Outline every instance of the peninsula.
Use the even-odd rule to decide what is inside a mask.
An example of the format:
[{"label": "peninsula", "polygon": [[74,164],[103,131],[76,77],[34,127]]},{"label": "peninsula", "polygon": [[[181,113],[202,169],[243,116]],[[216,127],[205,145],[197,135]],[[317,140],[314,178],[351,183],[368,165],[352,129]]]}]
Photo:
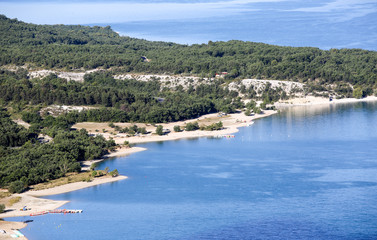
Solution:
[{"label": "peninsula", "polygon": [[[39,25],[23,22],[0,15],[0,184],[1,191],[0,205],[4,204],[5,212],[0,214],[0,218],[28,215],[29,211],[19,211],[25,205],[33,211],[52,210],[62,206],[65,202],[47,200],[39,197],[126,179],[125,176],[100,176],[95,168],[95,163],[104,159],[146,150],[132,145],[150,142],[174,140],[184,138],[232,136],[241,127],[253,126],[255,119],[269,116],[288,106],[326,104],[360,101],[375,101],[377,93],[377,52],[358,49],[338,49],[324,50],[309,47],[303,48],[284,47],[243,41],[211,42],[204,44],[185,45],[165,42],[155,42],[121,36],[108,27],[93,27],[70,25]],[[30,191],[36,185],[57,180],[87,170],[94,178],[60,186],[45,190]],[[0,229],[21,228],[24,224],[0,222]],[[9,197],[8,190],[14,194]]]}]

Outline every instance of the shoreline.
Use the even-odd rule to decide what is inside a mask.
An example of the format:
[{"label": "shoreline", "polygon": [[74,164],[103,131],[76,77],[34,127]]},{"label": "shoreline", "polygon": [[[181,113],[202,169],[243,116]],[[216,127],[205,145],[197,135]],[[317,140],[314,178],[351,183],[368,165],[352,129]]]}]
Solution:
[{"label": "shoreline", "polygon": [[[60,207],[69,202],[69,201],[52,200],[39,198],[45,196],[56,195],[70,192],[103,184],[123,180],[128,178],[121,175],[116,177],[110,177],[108,176],[96,178],[89,182],[78,182],[70,183],[55,187],[52,188],[34,191],[29,190],[23,193],[18,194],[14,194],[8,198],[15,197],[21,197],[20,201],[14,204],[5,212],[0,214],[0,218],[19,217],[28,216],[32,213],[53,210]],[[19,211],[24,207],[22,206],[27,206],[27,208],[31,208],[31,210],[23,211]],[[0,226],[1,228],[1,221]]]},{"label": "shoreline", "polygon": [[280,101],[275,104],[276,107],[279,108],[293,107],[300,106],[306,106],[323,105],[344,104],[348,103],[367,102],[377,101],[377,96],[369,96],[361,99],[351,98],[334,99],[331,101],[329,101],[329,98],[319,97],[309,96],[307,97],[299,98],[295,98],[288,100]]},{"label": "shoreline", "polygon": [[[226,117],[216,118],[217,114],[209,114],[196,119],[186,121],[163,124],[165,128],[171,128],[171,133],[162,136],[154,135],[143,137],[129,137],[129,138],[116,141],[118,144],[122,143],[126,140],[133,144],[139,144],[152,142],[177,140],[187,138],[210,137],[214,137],[220,135],[227,135],[238,132],[240,127],[245,127],[252,121],[261,118],[267,117],[277,113],[277,111],[268,110],[263,113],[251,116],[246,116],[242,113],[229,114]],[[13,194],[11,197],[21,196],[21,201],[13,205],[12,206],[13,211],[0,214],[0,218],[18,217],[27,216],[34,212],[53,210],[60,207],[69,202],[39,198],[44,196],[61,194],[74,191],[85,188],[94,186],[105,183],[108,183],[128,178],[125,176],[119,176],[114,178],[108,177],[96,178],[91,182],[81,182],[71,183],[59,186],[53,188],[36,191],[29,191],[19,194]],[[211,118],[220,119],[224,124],[224,129],[216,131],[193,131],[173,132],[174,125],[185,124],[189,122],[214,120]],[[140,147],[122,147],[100,159],[89,160],[82,163],[82,170],[89,170],[91,165],[91,164],[104,161],[110,158],[124,156],[134,153],[147,150],[146,148]],[[17,222],[9,222],[5,221],[0,223],[0,230],[5,225],[14,226],[11,228],[23,228],[28,225]],[[29,206],[27,207],[33,210],[24,212],[19,210],[24,206]],[[109,139],[109,136],[104,136],[108,139]]]},{"label": "shoreline", "polygon": [[[63,185],[52,188],[42,190],[34,191],[29,191],[19,194],[15,194],[11,195],[8,199],[16,197],[20,197],[20,201],[14,204],[4,213],[0,213],[0,219],[16,217],[21,217],[28,216],[32,213],[47,211],[56,209],[61,207],[70,201],[54,200],[46,199],[40,197],[44,196],[55,195],[74,191],[103,184],[123,180],[128,178],[122,175],[115,177],[110,177],[108,176],[96,178],[89,182],[76,182]],[[10,235],[13,229],[20,229],[24,228],[28,225],[23,222],[8,221],[4,220],[5,221],[0,221],[0,229],[5,230],[7,234],[1,234],[0,237],[2,239],[13,239]],[[19,211],[25,206],[32,209],[25,211]],[[19,239],[26,240],[28,239],[25,236],[17,238]]]},{"label": "shoreline", "polygon": [[[215,137],[221,135],[228,135],[238,132],[240,127],[248,126],[254,120],[270,116],[275,114],[279,111],[267,110],[262,114],[258,114],[251,116],[246,116],[242,113],[229,114],[224,117],[215,117],[219,114],[208,114],[195,119],[185,121],[161,124],[166,129],[172,130],[169,134],[160,136],[151,134],[147,136],[119,137],[114,139],[117,144],[122,144],[125,140],[132,144],[139,144],[163,141],[168,141],[191,138],[208,137]],[[32,206],[32,210],[45,211],[52,210],[61,207],[70,201],[59,201],[40,198],[41,196],[55,195],[74,191],[85,188],[126,179],[126,176],[119,176],[114,178],[108,177],[95,178],[92,182],[81,182],[71,183],[48,189],[36,191],[30,191],[19,194],[13,194],[12,197],[21,196],[22,200],[11,207],[16,209],[12,212],[0,214],[0,219],[12,217],[16,217],[27,216],[36,211],[31,211],[23,212],[18,210],[24,206]],[[377,101],[377,97],[371,96],[361,99],[348,98],[342,99],[335,99],[330,102],[328,98],[318,97],[314,97],[296,98],[276,103],[277,109],[282,109],[290,107],[303,106],[328,105],[345,103],[366,102]],[[210,123],[221,120],[224,125],[224,129],[216,131],[190,131],[174,132],[173,129],[175,125],[181,125],[196,121],[200,122]],[[146,148],[140,147],[122,147],[100,159],[86,161],[82,163],[82,170],[89,170],[91,165],[96,162],[101,162],[110,158],[124,156],[134,153],[147,150]],[[16,222],[0,221],[0,229],[22,229],[28,225],[21,222]],[[113,135],[100,133],[108,140]],[[80,129],[80,124],[76,124],[75,128]],[[8,234],[5,239],[12,239]],[[27,239],[25,236],[18,239]],[[102,123],[92,123],[99,125]]]},{"label": "shoreline", "polygon": [[[254,120],[270,116],[277,113],[279,111],[271,110],[266,110],[261,114],[256,114],[251,116],[247,116],[242,112],[217,116],[220,114],[215,113],[204,115],[199,118],[176,122],[157,124],[163,126],[163,128],[170,131],[168,134],[160,136],[154,133],[156,128],[156,127],[149,124],[139,123],[136,125],[139,127],[145,127],[149,134],[145,135],[128,137],[127,134],[120,133],[116,134],[112,133],[113,129],[108,126],[108,123],[104,123],[84,122],[73,125],[73,128],[80,130],[80,129],[84,128],[90,133],[95,135],[99,134],[104,136],[107,139],[113,139],[118,144],[123,144],[126,140],[130,144],[140,144],[154,142],[178,140],[187,138],[210,137],[215,137],[219,135],[226,135],[235,133],[239,131],[238,128],[247,126]],[[203,130],[174,132],[174,126],[180,126],[182,128],[188,123],[198,122],[200,126],[203,125],[209,125],[221,121],[223,124],[223,129],[215,131],[204,131]],[[137,123],[113,123],[116,125],[122,127],[128,127]],[[107,131],[100,134],[97,130],[104,129]],[[130,149],[138,148],[140,147],[133,147]],[[112,157],[115,155],[111,155],[108,157]],[[136,151],[143,151],[141,149]]]},{"label": "shoreline", "polygon": [[112,158],[130,155],[130,154],[147,150],[146,148],[140,147],[125,147],[123,146],[117,149],[117,150],[106,155],[100,159],[89,160],[81,162],[82,171],[89,171],[92,164],[95,163],[99,163],[104,161],[110,158]]}]

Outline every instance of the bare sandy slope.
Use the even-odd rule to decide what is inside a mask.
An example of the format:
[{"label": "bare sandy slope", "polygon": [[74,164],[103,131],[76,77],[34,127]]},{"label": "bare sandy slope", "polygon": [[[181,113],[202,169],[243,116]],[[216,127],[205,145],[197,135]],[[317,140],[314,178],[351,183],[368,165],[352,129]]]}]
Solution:
[{"label": "bare sandy slope", "polygon": [[329,98],[320,97],[308,96],[307,97],[299,98],[294,98],[289,100],[281,101],[275,104],[278,107],[300,106],[308,106],[313,105],[328,104],[347,103],[362,102],[373,101],[377,101],[377,97],[373,96],[369,96],[365,98],[359,99],[354,98],[334,99],[331,101],[329,101]]}]

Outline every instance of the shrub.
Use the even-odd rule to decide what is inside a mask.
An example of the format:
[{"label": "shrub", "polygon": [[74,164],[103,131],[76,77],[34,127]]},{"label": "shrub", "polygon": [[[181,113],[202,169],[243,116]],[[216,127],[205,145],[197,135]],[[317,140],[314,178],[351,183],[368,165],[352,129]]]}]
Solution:
[{"label": "shrub", "polygon": [[22,181],[18,180],[13,182],[9,185],[9,192],[14,193],[20,193],[24,191],[26,189],[24,183]]},{"label": "shrub", "polygon": [[99,162],[95,162],[91,164],[90,169],[92,171],[96,170],[94,169],[97,168],[99,164],[97,163]]},{"label": "shrub", "polygon": [[180,126],[176,125],[175,127],[174,125],[174,131],[177,132],[181,132],[181,130]]},{"label": "shrub", "polygon": [[193,131],[199,129],[199,127],[198,122],[194,122],[196,123],[187,123],[185,129],[187,131]]},{"label": "shrub", "polygon": [[204,127],[203,126],[203,130],[211,131],[215,131],[220,130],[223,128],[223,125],[221,121],[220,122],[211,124],[211,125]]},{"label": "shrub", "polygon": [[110,175],[113,177],[115,177],[119,175],[118,171],[119,170],[115,169],[114,170],[110,172]]},{"label": "shrub", "polygon": [[165,134],[163,132],[163,127],[164,126],[160,125],[158,126],[157,126],[156,130],[156,134],[161,135]]},{"label": "shrub", "polygon": [[3,213],[5,210],[5,205],[4,204],[0,204],[0,213]]}]

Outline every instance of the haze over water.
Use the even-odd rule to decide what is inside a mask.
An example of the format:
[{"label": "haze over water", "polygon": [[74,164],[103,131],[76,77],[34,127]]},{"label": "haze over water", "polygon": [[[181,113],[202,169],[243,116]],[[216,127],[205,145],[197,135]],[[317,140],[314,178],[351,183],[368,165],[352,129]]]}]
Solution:
[{"label": "haze over water", "polygon": [[[147,151],[103,162],[100,167],[117,168],[120,173],[129,176],[127,180],[54,196],[49,198],[72,201],[63,208],[84,210],[84,214],[48,215],[37,217],[22,231],[31,239],[217,239],[377,239],[377,103],[351,104],[289,109],[277,115],[256,121],[254,125],[244,128],[232,139],[215,139],[205,138],[146,144]],[[27,220],[29,216],[15,220]]]},{"label": "haze over water", "polygon": [[111,26],[122,35],[153,40],[174,42],[187,44],[204,43],[216,41],[241,40],[287,46],[303,46],[318,47],[322,49],[339,48],[359,48],[373,50],[377,50],[377,0],[200,0],[192,1],[162,0],[118,0],[108,1],[98,0],[94,1],[54,0],[50,1],[42,0],[35,1],[17,0],[0,0],[0,12],[10,17],[29,22],[40,24],[75,24]]}]

